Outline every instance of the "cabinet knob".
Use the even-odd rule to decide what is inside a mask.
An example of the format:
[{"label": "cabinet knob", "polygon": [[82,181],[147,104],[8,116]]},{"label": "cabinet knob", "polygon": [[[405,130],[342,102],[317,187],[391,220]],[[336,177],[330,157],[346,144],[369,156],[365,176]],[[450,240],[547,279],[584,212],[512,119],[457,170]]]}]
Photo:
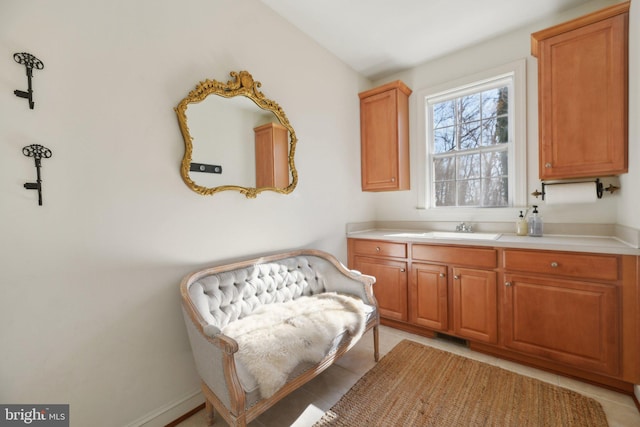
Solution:
[{"label": "cabinet knob", "polygon": [[400,272],[404,272],[407,270],[403,268],[402,269],[401,267]]},{"label": "cabinet knob", "polygon": [[546,163],[545,164],[545,168],[551,168],[552,166],[553,165],[549,162],[548,162]]},{"label": "cabinet knob", "polygon": [[505,286],[509,287],[512,286],[512,282],[505,282]]},{"label": "cabinet knob", "polygon": [[380,247],[376,247],[376,251],[379,252],[380,251]]},{"label": "cabinet knob", "polygon": [[391,180],[391,182],[395,182],[396,178],[394,177],[392,177]]},{"label": "cabinet knob", "polygon": [[439,276],[440,278],[444,278],[445,276],[445,274],[444,273],[440,273]]},{"label": "cabinet knob", "polygon": [[555,262],[551,262],[550,266],[553,268],[557,268],[559,265],[558,263],[554,261]]},{"label": "cabinet knob", "polygon": [[457,280],[461,279],[460,278],[460,276],[458,275],[454,275],[454,279]]}]

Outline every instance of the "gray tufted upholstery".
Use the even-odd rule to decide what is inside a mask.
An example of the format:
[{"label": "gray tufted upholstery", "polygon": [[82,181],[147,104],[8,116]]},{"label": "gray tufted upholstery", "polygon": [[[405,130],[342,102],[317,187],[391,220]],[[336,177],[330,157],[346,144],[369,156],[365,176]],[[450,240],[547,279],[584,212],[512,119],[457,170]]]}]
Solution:
[{"label": "gray tufted upholstery", "polygon": [[285,302],[302,296],[306,296],[324,292],[326,280],[322,272],[328,262],[321,258],[310,256],[299,256],[273,262],[256,265],[203,277],[190,285],[189,290],[190,296],[207,322],[220,329],[229,323],[250,314],[257,307],[261,305],[276,302]]}]

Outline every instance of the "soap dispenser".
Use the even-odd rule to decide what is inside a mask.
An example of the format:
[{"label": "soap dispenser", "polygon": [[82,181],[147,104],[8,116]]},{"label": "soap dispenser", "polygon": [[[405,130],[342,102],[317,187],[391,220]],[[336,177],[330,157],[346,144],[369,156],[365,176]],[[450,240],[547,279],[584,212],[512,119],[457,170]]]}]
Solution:
[{"label": "soap dispenser", "polygon": [[536,205],[534,205],[532,214],[528,222],[528,235],[535,237],[541,237],[543,234],[543,222],[542,218],[539,214]]},{"label": "soap dispenser", "polygon": [[517,221],[516,222],[516,234],[519,236],[526,236],[528,233],[528,225],[524,215],[523,216],[523,211],[520,211],[520,213]]}]

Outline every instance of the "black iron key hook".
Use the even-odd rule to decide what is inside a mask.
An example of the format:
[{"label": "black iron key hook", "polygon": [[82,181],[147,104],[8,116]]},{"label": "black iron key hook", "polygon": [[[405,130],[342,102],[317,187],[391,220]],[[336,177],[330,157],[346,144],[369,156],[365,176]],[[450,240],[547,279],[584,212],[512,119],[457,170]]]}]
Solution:
[{"label": "black iron key hook", "polygon": [[20,64],[24,64],[26,68],[26,73],[28,81],[28,91],[15,90],[14,93],[16,96],[28,99],[30,109],[34,109],[33,93],[32,84],[33,68],[40,70],[44,68],[44,65],[41,60],[40,60],[33,55],[25,52],[20,53],[15,53],[13,57],[16,62]]},{"label": "black iron key hook", "polygon": [[51,150],[41,145],[37,144],[32,144],[23,148],[23,154],[28,157],[34,157],[35,161],[35,165],[37,172],[37,181],[34,183],[25,183],[24,186],[27,189],[33,189],[38,190],[38,204],[42,207],[42,189],[40,167],[41,169],[41,158],[50,158],[52,154]]}]

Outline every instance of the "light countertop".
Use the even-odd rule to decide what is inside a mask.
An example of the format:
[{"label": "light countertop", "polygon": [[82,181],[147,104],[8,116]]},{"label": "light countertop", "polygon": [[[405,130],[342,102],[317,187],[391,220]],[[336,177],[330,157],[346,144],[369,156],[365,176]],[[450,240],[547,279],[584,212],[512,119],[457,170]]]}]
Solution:
[{"label": "light countertop", "polygon": [[[369,230],[351,231],[347,233],[347,237],[354,238],[432,244],[442,244],[491,247],[521,248],[526,249],[567,251],[629,255],[640,256],[640,250],[616,237],[609,236],[569,235],[551,234],[540,237],[518,236],[513,233],[501,233],[497,239],[491,240],[465,239],[463,232],[461,238],[429,238],[419,237],[419,234],[431,230],[426,230],[370,229]],[[398,234],[410,234],[402,236],[393,236]]]}]

